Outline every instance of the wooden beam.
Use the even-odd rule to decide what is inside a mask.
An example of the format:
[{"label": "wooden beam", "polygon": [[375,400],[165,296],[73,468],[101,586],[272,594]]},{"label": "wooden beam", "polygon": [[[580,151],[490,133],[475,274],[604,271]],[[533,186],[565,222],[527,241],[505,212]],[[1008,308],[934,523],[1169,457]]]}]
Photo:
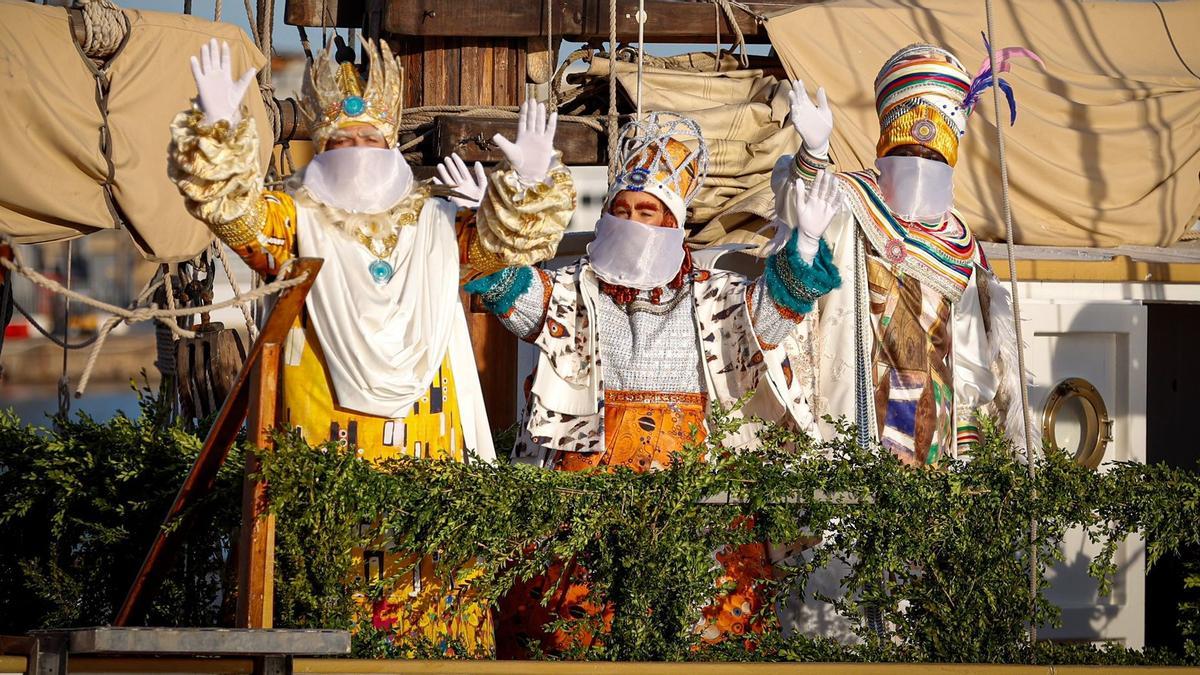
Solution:
[{"label": "wooden beam", "polygon": [[[396,35],[413,36],[533,38],[546,36],[546,4],[524,0],[497,0],[487,3],[458,0],[389,0],[384,18],[384,29]],[[720,14],[722,39],[729,42],[735,32],[728,18],[711,3],[676,0],[645,0],[646,14],[645,37],[647,42],[711,43],[715,38],[717,18]],[[608,0],[554,0],[553,35],[572,41],[606,40],[609,36]],[[617,34],[620,41],[636,41],[638,32],[636,17],[638,0],[617,0]],[[765,28],[753,14],[734,8],[734,19],[748,43],[768,43],[769,39]],[[748,4],[755,13],[779,9],[781,5],[805,5],[821,0],[780,0],[760,7]]]},{"label": "wooden beam", "polygon": [[[256,477],[261,471],[261,459],[252,453],[246,459],[242,506],[242,518],[238,551],[238,598],[235,625],[239,628],[271,628],[273,624],[273,590],[275,517],[269,513],[265,482]],[[281,341],[269,341],[264,343],[253,372],[247,420],[248,437],[256,448],[267,450],[273,447],[272,435],[276,427],[276,411],[279,394]]]},{"label": "wooden beam", "polygon": [[290,25],[313,27],[331,27],[354,28],[362,27],[366,6],[366,0],[286,0],[284,22]]},{"label": "wooden beam", "polygon": [[[415,36],[480,37],[531,37],[545,34],[547,3],[527,0],[497,0],[488,3],[447,0],[404,0],[388,2],[384,17],[384,29],[397,35]],[[556,35],[581,33],[583,29],[584,5],[591,0],[557,0],[554,17],[554,28]]]},{"label": "wooden beam", "polygon": [[287,279],[306,274],[307,278],[303,283],[285,290],[278,299],[259,337],[252,346],[242,369],[206,438],[202,450],[169,509],[144,561],[135,578],[113,623],[117,626],[128,626],[142,618],[149,601],[181,542],[184,528],[179,521],[192,505],[212,491],[219,471],[246,418],[251,397],[251,376],[267,344],[282,345],[295,319],[303,308],[305,299],[322,265],[321,259],[301,258],[290,270]]}]

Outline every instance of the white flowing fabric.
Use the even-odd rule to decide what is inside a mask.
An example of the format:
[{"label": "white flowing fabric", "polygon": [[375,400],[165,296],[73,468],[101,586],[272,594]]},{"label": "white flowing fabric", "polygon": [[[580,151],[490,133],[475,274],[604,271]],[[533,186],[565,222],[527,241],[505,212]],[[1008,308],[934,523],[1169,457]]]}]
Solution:
[{"label": "white flowing fabric", "polygon": [[412,170],[401,153],[393,149],[365,147],[345,147],[319,153],[305,166],[302,176],[303,185],[318,202],[354,213],[379,213],[389,209],[410,193],[413,181]]},{"label": "white flowing fabric", "polygon": [[684,258],[683,246],[685,233],[681,227],[659,227],[622,219],[605,213],[598,221],[595,228],[595,238],[587,247],[591,267],[597,276],[608,283],[643,290],[650,290],[668,284],[678,273]]},{"label": "white flowing fabric", "polygon": [[[376,259],[367,248],[337,228],[317,223],[310,208],[298,208],[297,243],[300,256],[324,258],[324,264],[305,302],[309,318],[320,341],[338,405],[362,413],[396,419],[404,417],[419,398],[423,397],[446,353],[457,313],[461,322],[462,309],[458,297],[458,249],[453,226],[456,207],[440,199],[427,199],[416,224],[400,228],[395,249],[387,259],[396,272],[386,284],[376,284],[367,268]],[[456,378],[468,375],[455,371]]]},{"label": "white flowing fabric", "polygon": [[923,222],[940,221],[953,207],[953,168],[943,162],[912,156],[888,156],[879,158],[875,162],[880,172],[879,185],[883,196],[893,213],[906,220]]}]

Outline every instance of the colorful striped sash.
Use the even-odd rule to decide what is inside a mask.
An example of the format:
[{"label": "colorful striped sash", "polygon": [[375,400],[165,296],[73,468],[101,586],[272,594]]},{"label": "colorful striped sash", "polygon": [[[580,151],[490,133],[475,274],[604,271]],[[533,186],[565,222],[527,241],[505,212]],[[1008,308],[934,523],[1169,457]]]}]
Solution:
[{"label": "colorful striped sash", "polygon": [[864,234],[878,255],[899,271],[913,276],[928,284],[952,302],[957,302],[972,277],[975,263],[986,266],[981,249],[957,210],[942,224],[905,223],[898,220],[889,209],[879,191],[875,174],[870,171],[838,173],[850,206]]}]

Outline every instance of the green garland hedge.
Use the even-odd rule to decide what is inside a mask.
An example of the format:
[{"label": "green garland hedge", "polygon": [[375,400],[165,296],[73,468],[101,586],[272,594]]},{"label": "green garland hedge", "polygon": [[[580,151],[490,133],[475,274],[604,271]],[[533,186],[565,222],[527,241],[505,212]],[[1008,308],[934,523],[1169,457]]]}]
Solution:
[{"label": "green garland hedge", "polygon": [[[472,587],[480,597],[493,602],[519,577],[533,576],[555,559],[580,555],[591,572],[594,588],[615,603],[616,614],[605,646],[569,657],[632,660],[873,660],[965,662],[1200,663],[1200,570],[1192,566],[1188,591],[1179,591],[1186,643],[1180,652],[1040,644],[1032,655],[1025,640],[1029,619],[1052,625],[1060,613],[1041,593],[1065,530],[1079,526],[1104,547],[1089,568],[1105,590],[1113,574],[1116,545],[1132,532],[1147,537],[1149,565],[1165,554],[1191,556],[1200,550],[1200,473],[1120,462],[1101,474],[1080,467],[1058,452],[1038,461],[1035,479],[986,420],[985,442],[968,462],[951,462],[937,470],[911,470],[888,454],[857,446],[848,427],[834,441],[819,444],[779,426],[765,425],[759,450],[728,455],[717,448],[735,424],[719,415],[708,444],[693,448],[668,470],[650,474],[549,472],[505,463],[490,465],[398,459],[376,468],[333,444],[314,448],[285,433],[262,462],[276,520],[277,626],[356,628],[355,652],[362,656],[429,656],[441,653],[427,645],[396,645],[358,620],[351,593],[381,594],[380,583],[350,589],[351,549],[384,539],[391,550],[438,555],[440,573],[448,576],[472,559],[487,561]],[[102,424],[82,416],[49,429],[25,426],[10,414],[0,413],[0,580],[0,633],[41,627],[100,624],[110,620],[162,515],[199,450],[198,436],[165,422],[165,409],[148,395],[136,420],[120,415]],[[853,621],[862,643],[851,647],[783,633],[775,623],[751,642],[701,648],[692,628],[713,591],[712,550],[753,540],[788,542],[824,533],[822,546],[782,567],[770,587],[782,597],[804,587],[809,573],[835,559],[854,561],[836,610]],[[235,453],[222,471],[216,492],[197,508],[185,554],[152,607],[152,624],[215,625],[229,622],[233,599],[230,553],[239,517],[241,456]],[[1040,592],[1031,595],[1028,573],[1029,518],[1036,521]],[[880,635],[861,621],[865,604],[877,609],[888,628]],[[728,527],[739,516],[753,516],[753,529]]]}]

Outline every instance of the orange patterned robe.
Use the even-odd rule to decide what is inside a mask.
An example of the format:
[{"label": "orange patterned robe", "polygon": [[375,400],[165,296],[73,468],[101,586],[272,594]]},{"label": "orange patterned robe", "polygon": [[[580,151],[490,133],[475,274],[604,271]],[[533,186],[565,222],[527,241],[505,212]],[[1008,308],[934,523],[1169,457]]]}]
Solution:
[{"label": "orange patterned robe", "polygon": [[[529,658],[529,640],[537,640],[545,653],[561,653],[573,647],[601,646],[603,638],[588,630],[599,616],[606,630],[610,628],[614,613],[613,604],[592,596],[588,583],[588,570],[576,558],[553,565],[545,574],[525,582],[518,581],[500,604],[500,613],[505,619],[497,624],[497,654],[499,658]],[[609,391],[605,393],[605,451],[596,453],[558,452],[554,469],[572,471],[624,467],[639,473],[669,467],[672,455],[705,439],[705,396],[698,394],[661,395],[648,402],[647,392]],[[761,631],[765,595],[755,582],[771,575],[765,545],[753,542],[731,551],[720,551],[715,556],[726,572],[717,582],[722,588],[732,582],[734,589],[721,592],[702,611],[703,619],[696,629],[704,642],[715,643]],[[545,631],[544,625],[560,620],[573,621],[580,625],[565,630]],[[559,585],[549,603],[541,604],[547,590],[555,588],[564,573],[570,581]]]}]

